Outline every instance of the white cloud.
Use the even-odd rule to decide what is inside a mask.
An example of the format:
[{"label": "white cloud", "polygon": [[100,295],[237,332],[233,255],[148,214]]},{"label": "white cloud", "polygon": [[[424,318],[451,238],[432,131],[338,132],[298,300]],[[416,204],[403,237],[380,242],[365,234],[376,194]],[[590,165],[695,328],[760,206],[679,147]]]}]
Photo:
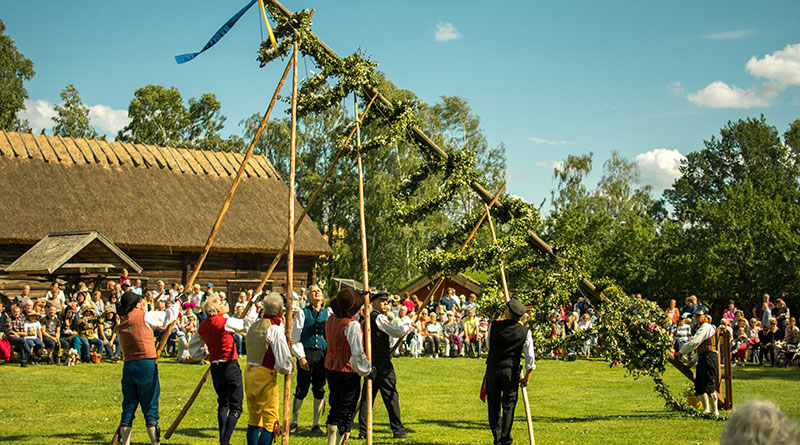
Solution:
[{"label": "white cloud", "polygon": [[549,160],[538,160],[540,161],[535,161],[535,165],[539,167],[551,170],[560,169],[563,165],[563,161]]},{"label": "white cloud", "polygon": [[454,25],[450,22],[440,21],[436,26],[435,37],[435,41],[440,42],[445,42],[459,39],[463,36]]},{"label": "white cloud", "polygon": [[750,36],[755,34],[755,30],[734,30],[730,31],[701,35],[702,38],[711,39],[720,39],[724,40],[739,39]]},{"label": "white cloud", "polygon": [[127,110],[116,110],[106,105],[99,104],[89,107],[89,115],[90,123],[101,133],[106,133],[115,136],[117,132],[126,126],[131,120],[128,116]]},{"label": "white cloud", "polygon": [[798,44],[788,45],[782,50],[775,51],[770,55],[766,55],[761,59],[753,57],[746,63],[745,68],[753,76],[767,79],[776,83],[784,88],[790,85],[800,86],[800,43]]},{"label": "white cloud", "polygon": [[681,162],[685,158],[678,150],[663,148],[657,148],[650,151],[635,156],[634,160],[639,167],[641,182],[653,186],[653,191],[659,194],[671,186],[676,178],[680,177],[679,167]]},{"label": "white cloud", "polygon": [[715,81],[703,89],[688,95],[688,100],[698,106],[712,108],[741,108],[764,107],[770,106],[770,101],[771,97],[762,97],[766,96],[754,90],[747,90],[734,86],[730,86],[722,81]]},{"label": "white cloud", "polygon": [[680,82],[679,81],[675,81],[668,84],[666,88],[668,92],[672,95],[678,96],[682,96],[684,94],[684,90]]},{"label": "white cloud", "polygon": [[527,140],[536,143],[549,145],[553,146],[560,145],[571,145],[576,143],[571,141],[565,140],[552,140],[535,137],[528,137]]},{"label": "white cloud", "polygon": [[[131,121],[128,117],[127,110],[116,110],[107,105],[98,104],[89,107],[89,114],[90,124],[96,128],[101,134],[105,133],[113,136]],[[18,113],[19,117],[23,119],[28,119],[33,133],[39,133],[43,129],[50,131],[54,124],[52,118],[56,116],[53,104],[45,100],[35,100],[25,99],[25,109]]]},{"label": "white cloud", "polygon": [[689,101],[701,107],[720,108],[737,108],[770,107],[773,98],[790,86],[800,86],[800,44],[789,44],[784,49],[776,51],[761,58],[751,57],[745,65],[746,69],[752,76],[767,79],[762,84],[754,88],[745,89],[730,85],[720,80],[711,83],[703,89],[687,95]]},{"label": "white cloud", "polygon": [[18,112],[19,119],[28,119],[31,128],[34,133],[40,133],[43,128],[49,130],[54,124],[52,119],[56,114],[52,103],[44,100],[33,100],[27,99],[24,101],[25,109]]}]

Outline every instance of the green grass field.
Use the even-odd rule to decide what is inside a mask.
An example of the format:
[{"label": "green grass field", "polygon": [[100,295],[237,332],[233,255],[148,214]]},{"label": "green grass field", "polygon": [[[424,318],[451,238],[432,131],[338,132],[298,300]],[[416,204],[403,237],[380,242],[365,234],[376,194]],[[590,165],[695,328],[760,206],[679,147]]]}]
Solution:
[{"label": "green grass field", "polygon": [[[571,362],[538,360],[529,389],[536,441],[540,444],[584,443],[591,444],[717,444],[724,422],[689,418],[664,408],[663,400],[653,391],[652,381],[644,377],[638,381],[625,377],[623,369],[609,367],[603,361],[583,361]],[[68,367],[43,366],[23,368],[11,363],[0,366],[0,439],[2,444],[87,444],[108,443],[119,419],[121,395],[119,385],[122,363]],[[413,439],[392,441],[386,414],[379,396],[375,406],[375,443],[442,444],[491,444],[491,436],[486,418],[486,406],[477,398],[484,366],[483,360],[467,359],[400,358],[395,360],[403,421]],[[773,400],[795,420],[800,414],[800,368],[749,368],[734,368],[734,403],[756,398]],[[200,365],[179,365],[166,358],[160,365],[162,391],[160,400],[161,426],[166,430],[206,369]],[[214,444],[217,436],[214,391],[209,382],[176,432],[165,444]],[[307,402],[300,413],[301,429],[290,441],[297,444],[321,444],[325,439],[309,436],[312,404]],[[527,443],[523,405],[521,400],[517,407],[514,429],[515,443]],[[137,414],[132,443],[148,443],[141,412]],[[666,377],[675,393],[680,392],[688,381],[676,371],[669,370]],[[245,444],[246,412],[233,438],[235,443]]]}]

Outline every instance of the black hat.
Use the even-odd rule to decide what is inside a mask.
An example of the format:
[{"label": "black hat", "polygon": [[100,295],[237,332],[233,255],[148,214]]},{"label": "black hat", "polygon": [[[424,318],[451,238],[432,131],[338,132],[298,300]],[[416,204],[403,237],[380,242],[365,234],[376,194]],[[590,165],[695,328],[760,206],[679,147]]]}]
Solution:
[{"label": "black hat", "polygon": [[330,307],[335,315],[340,318],[348,318],[356,314],[364,303],[364,297],[361,292],[348,288],[342,288],[337,295],[330,299]]},{"label": "black hat", "polygon": [[121,316],[126,316],[136,305],[141,299],[140,295],[130,291],[127,291],[122,295],[118,304],[118,314]]},{"label": "black hat", "polygon": [[696,315],[707,315],[708,313],[708,308],[705,306],[701,304],[697,306],[693,314]]},{"label": "black hat", "polygon": [[507,303],[507,307],[511,315],[520,318],[526,313],[525,307],[518,299],[512,298]]},{"label": "black hat", "polygon": [[371,293],[370,291],[370,302],[375,302],[380,301],[380,300],[389,298],[389,294],[387,292],[383,291],[378,291],[380,292]]}]

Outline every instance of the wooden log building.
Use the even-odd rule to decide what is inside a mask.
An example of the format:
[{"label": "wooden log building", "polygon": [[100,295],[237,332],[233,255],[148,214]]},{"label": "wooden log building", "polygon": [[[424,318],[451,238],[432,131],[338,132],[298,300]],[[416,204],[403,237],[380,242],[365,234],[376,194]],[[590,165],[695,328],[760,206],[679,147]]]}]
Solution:
[{"label": "wooden log building", "polygon": [[[164,280],[167,284],[186,281],[198,259],[243,158],[240,154],[70,138],[0,131],[0,280],[0,296],[12,297],[19,293],[24,284],[31,284],[33,297],[42,296],[55,275],[12,275],[4,269],[51,233],[97,231],[142,267],[141,273],[130,276],[140,277],[154,289],[156,280]],[[242,289],[254,288],[287,237],[288,187],[265,156],[253,156],[220,227],[211,250],[196,281],[203,286],[209,281],[230,295]],[[331,253],[330,246],[311,220],[306,218],[297,233],[295,241],[294,287],[299,288],[315,282],[314,269],[317,258]],[[278,290],[287,277],[285,258],[272,275],[272,287]],[[120,269],[109,269],[107,279],[118,275]]]}]

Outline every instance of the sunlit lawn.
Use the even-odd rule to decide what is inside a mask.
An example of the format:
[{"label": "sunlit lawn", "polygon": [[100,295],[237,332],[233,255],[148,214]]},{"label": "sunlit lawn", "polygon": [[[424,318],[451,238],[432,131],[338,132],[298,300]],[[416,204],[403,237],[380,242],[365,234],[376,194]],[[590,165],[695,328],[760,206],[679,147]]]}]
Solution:
[{"label": "sunlit lawn", "polygon": [[[571,362],[539,360],[529,390],[536,441],[540,444],[563,443],[675,444],[680,443],[718,443],[723,422],[689,418],[668,410],[653,389],[652,381],[644,377],[637,381],[626,377],[622,369],[609,367],[602,361],[581,361]],[[24,443],[43,444],[108,443],[119,420],[121,395],[119,385],[122,363],[97,365],[20,367],[15,364],[0,364],[0,444]],[[477,398],[484,367],[483,360],[461,358],[455,359],[401,358],[395,360],[403,421],[412,438],[401,442],[412,444],[491,444],[491,436],[486,418],[486,405]],[[800,368],[753,368],[734,368],[734,403],[756,398],[773,400],[795,420],[800,414]],[[161,426],[165,431],[205,371],[205,366],[176,364],[169,358],[159,364],[162,385],[161,404]],[[217,436],[215,394],[209,382],[171,439],[162,441],[167,444],[214,444]],[[324,439],[309,435],[312,403],[305,403],[301,413],[301,431],[292,437],[291,444],[324,444]],[[386,412],[379,397],[375,405],[375,443],[392,443]],[[517,407],[514,431],[515,443],[528,443],[522,401]],[[133,443],[148,443],[141,412],[136,415]],[[687,380],[676,371],[670,370],[666,377],[676,394],[683,389]],[[234,435],[234,443],[244,444],[245,412]]]}]

